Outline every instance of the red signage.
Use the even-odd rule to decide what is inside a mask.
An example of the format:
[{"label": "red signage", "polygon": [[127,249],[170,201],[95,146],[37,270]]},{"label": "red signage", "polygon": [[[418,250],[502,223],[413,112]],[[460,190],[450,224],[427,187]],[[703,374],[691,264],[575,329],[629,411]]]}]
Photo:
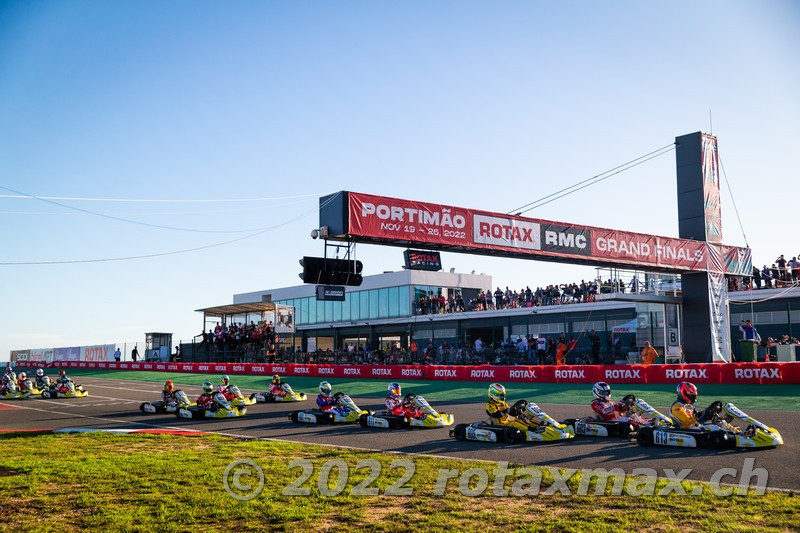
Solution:
[{"label": "red signage", "polygon": [[676,271],[710,270],[749,276],[752,271],[750,250],[684,239],[672,238],[556,222],[435,204],[349,192],[347,212],[348,225],[347,236],[381,240],[387,244],[408,245],[430,245],[444,249],[479,252],[493,250],[520,256],[530,256],[542,258],[569,258],[582,261],[627,265],[644,265]]}]

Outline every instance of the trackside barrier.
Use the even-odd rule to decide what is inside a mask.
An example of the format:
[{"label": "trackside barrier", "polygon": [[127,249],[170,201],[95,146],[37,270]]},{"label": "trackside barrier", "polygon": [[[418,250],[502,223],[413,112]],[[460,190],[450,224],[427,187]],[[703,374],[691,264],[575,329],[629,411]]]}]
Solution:
[{"label": "trackside barrier", "polygon": [[526,366],[477,366],[329,365],[232,363],[158,363],[57,361],[48,366],[63,368],[78,368],[112,370],[128,370],[195,373],[301,376],[327,378],[350,378],[396,380],[443,380],[493,382],[592,383],[598,381],[635,384],[668,384],[690,381],[701,384],[800,384],[800,362],[691,364],[667,365],[625,365],[603,366],[596,365]]}]

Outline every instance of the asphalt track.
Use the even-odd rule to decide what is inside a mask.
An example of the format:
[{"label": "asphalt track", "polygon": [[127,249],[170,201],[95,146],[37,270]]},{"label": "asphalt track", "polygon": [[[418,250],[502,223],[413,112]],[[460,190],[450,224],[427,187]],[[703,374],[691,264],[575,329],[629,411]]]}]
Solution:
[{"label": "asphalt track", "polygon": [[[797,457],[800,453],[800,411],[762,411],[748,410],[748,414],[779,430],[786,444],[775,449],[714,451],[706,449],[646,448],[619,439],[579,437],[573,440],[554,443],[512,445],[457,441],[448,437],[448,429],[383,430],[362,428],[356,425],[321,426],[290,423],[288,413],[293,410],[313,407],[313,401],[291,403],[257,404],[249,407],[247,415],[241,418],[193,420],[180,419],[173,415],[142,415],[138,409],[141,402],[159,399],[160,383],[81,377],[77,379],[91,394],[85,398],[49,400],[35,399],[0,402],[0,430],[26,430],[76,428],[92,429],[151,428],[200,430],[241,437],[274,439],[345,447],[496,461],[563,468],[620,468],[630,475],[637,468],[653,468],[663,477],[667,468],[677,473],[684,469],[692,469],[685,479],[708,481],[720,468],[733,468],[740,474],[747,458],[754,458],[754,467],[768,470],[768,487],[800,491],[800,470]],[[484,419],[483,404],[432,402],[439,412],[453,413],[457,424]],[[549,414],[559,420],[588,415],[588,409],[581,406],[557,404],[538,404]],[[362,409],[383,409],[382,403],[374,398],[353,398]],[[200,394],[198,386],[175,384],[193,398]],[[726,483],[739,484],[739,475],[722,479]],[[242,389],[247,394],[257,391]]]}]

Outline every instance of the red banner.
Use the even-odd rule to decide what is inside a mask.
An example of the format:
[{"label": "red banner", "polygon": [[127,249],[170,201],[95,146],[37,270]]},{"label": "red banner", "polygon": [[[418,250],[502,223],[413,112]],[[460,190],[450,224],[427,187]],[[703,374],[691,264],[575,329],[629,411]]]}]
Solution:
[{"label": "red banner", "polygon": [[800,363],[737,363],[715,364],[585,366],[581,365],[547,366],[483,366],[317,365],[290,364],[210,363],[112,363],[58,361],[49,366],[53,367],[176,372],[191,373],[263,375],[277,374],[283,377],[301,376],[336,379],[377,379],[389,381],[422,380],[434,380],[488,382],[556,383],[593,383],[599,381],[622,384],[676,384],[685,380],[700,384],[800,384]]},{"label": "red banner", "polygon": [[[411,244],[476,251],[496,250],[524,256],[571,258],[580,261],[600,261],[610,264],[655,266],[671,270],[694,271],[712,269],[742,275],[751,275],[750,253],[742,249],[691,240],[665,237],[536,219],[449,206],[349,192],[347,211],[349,236],[372,238],[392,244]],[[714,247],[714,261],[709,261],[708,247]],[[331,236],[335,239],[343,236]]]}]

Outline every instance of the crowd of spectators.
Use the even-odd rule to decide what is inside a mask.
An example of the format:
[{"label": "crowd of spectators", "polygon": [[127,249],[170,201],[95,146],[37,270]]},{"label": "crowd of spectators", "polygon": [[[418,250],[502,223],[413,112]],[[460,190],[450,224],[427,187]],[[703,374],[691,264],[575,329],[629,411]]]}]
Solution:
[{"label": "crowd of spectators", "polygon": [[250,324],[234,323],[229,326],[225,323],[217,323],[215,327],[197,336],[202,338],[199,348],[206,347],[210,350],[260,350],[264,349],[273,350],[278,341],[273,322],[263,322],[257,326],[252,320]]},{"label": "crowd of spectators", "polygon": [[728,281],[728,287],[730,291],[760,289],[783,288],[797,285],[800,278],[800,260],[795,256],[787,261],[782,253],[769,268],[765,263],[760,270],[755,264],[753,267],[752,277],[730,277]]}]

